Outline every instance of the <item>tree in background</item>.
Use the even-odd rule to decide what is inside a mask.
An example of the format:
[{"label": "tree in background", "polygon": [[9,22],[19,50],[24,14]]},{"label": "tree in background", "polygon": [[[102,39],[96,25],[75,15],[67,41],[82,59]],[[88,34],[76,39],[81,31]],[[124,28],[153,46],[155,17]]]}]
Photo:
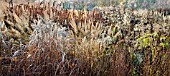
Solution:
[{"label": "tree in background", "polygon": [[148,9],[152,8],[165,7],[169,7],[170,6],[169,3],[170,5],[170,0],[93,0],[95,1],[91,0],[90,1],[91,3],[95,3],[96,5],[101,7],[104,6],[110,6],[117,5],[126,4],[124,5],[130,8],[148,8]]}]

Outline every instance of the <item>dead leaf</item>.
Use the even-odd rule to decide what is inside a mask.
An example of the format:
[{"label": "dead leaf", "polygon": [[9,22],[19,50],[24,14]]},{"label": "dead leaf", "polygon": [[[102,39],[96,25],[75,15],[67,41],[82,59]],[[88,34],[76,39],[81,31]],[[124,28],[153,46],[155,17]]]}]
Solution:
[{"label": "dead leaf", "polygon": [[20,18],[15,14],[17,13],[13,13],[14,18],[17,23],[22,24],[22,22]]},{"label": "dead leaf", "polygon": [[71,15],[71,19],[70,24],[74,29],[74,31],[77,35],[78,31],[77,26],[75,21],[73,17]]},{"label": "dead leaf", "polygon": [[49,20],[49,15],[47,14],[47,10],[43,11],[43,16],[45,20]]}]

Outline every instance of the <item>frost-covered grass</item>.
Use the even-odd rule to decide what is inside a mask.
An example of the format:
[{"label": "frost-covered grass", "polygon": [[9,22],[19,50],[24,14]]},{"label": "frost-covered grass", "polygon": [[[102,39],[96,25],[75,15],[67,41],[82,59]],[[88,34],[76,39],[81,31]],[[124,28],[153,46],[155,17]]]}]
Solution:
[{"label": "frost-covered grass", "polygon": [[[7,18],[0,23],[1,30],[0,35],[1,39],[0,46],[0,74],[3,75],[52,75],[56,76],[57,75],[71,76],[73,75],[80,76],[85,76],[90,75],[101,76],[106,75],[111,76],[115,75],[116,76],[122,75],[120,76],[130,75],[134,76],[139,75],[163,75],[167,76],[170,72],[169,68],[170,66],[170,24],[170,19],[169,15],[164,15],[157,11],[143,10],[136,11],[134,10],[115,7],[111,7],[106,10],[101,8],[99,11],[92,11],[93,15],[86,11],[66,11],[70,14],[65,13],[66,10],[54,11],[49,14],[46,12],[53,8],[47,8],[44,13],[38,12],[31,13],[27,12],[18,13],[18,9],[14,11],[19,14],[11,14],[10,11],[6,11]],[[31,10],[35,10],[33,7]],[[61,14],[55,14],[57,13],[63,13]],[[64,17],[68,15],[68,18]],[[100,14],[102,15],[100,19]],[[24,30],[27,29],[27,31]]]}]

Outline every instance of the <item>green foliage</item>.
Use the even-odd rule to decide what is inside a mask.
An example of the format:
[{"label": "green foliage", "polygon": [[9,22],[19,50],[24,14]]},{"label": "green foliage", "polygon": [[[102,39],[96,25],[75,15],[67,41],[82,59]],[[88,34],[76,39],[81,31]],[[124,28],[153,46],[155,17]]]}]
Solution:
[{"label": "green foliage", "polygon": [[[137,39],[137,40],[139,44],[139,46],[140,48],[153,47],[154,43],[153,45],[154,41],[161,40],[160,41],[162,42],[158,44],[160,45],[160,46],[164,48],[168,48],[169,47],[169,43],[170,41],[168,41],[168,37],[166,36],[158,36],[158,33],[156,32],[152,34],[146,34],[143,36]],[[156,39],[157,40],[155,40],[155,39]]]}]

